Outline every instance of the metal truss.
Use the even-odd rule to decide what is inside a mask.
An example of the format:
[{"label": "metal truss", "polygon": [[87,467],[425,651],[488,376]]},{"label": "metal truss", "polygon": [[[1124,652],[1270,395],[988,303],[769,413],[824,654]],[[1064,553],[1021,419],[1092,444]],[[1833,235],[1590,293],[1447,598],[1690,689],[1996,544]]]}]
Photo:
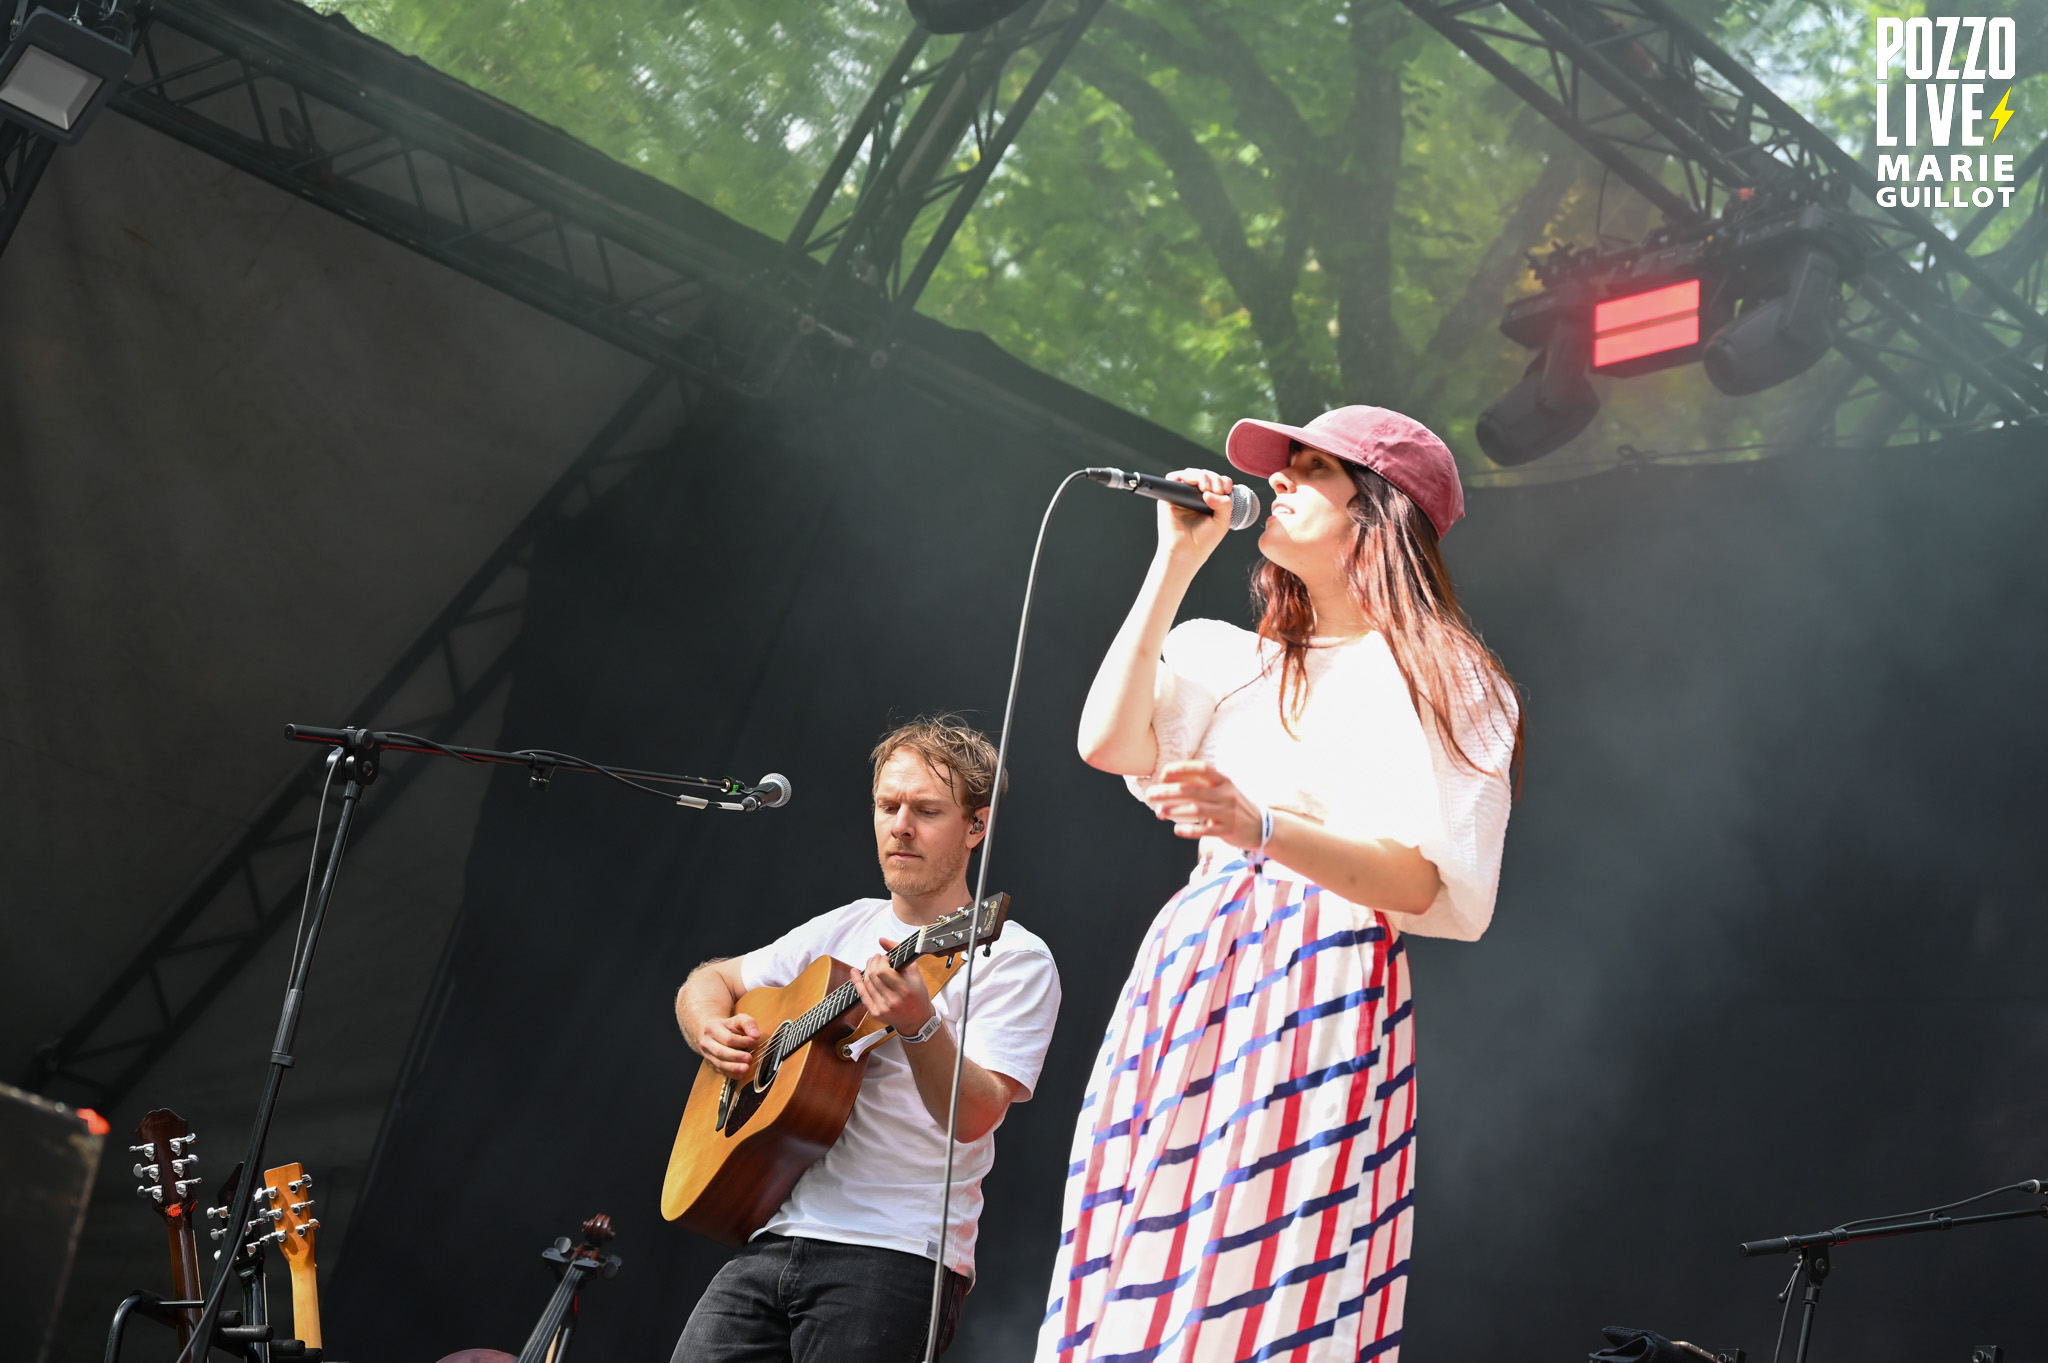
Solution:
[{"label": "metal truss", "polygon": [[[1847,398],[1885,395],[1883,406],[1916,423],[1924,436],[1992,419],[2023,421],[2048,417],[2048,386],[2040,358],[2048,340],[2040,271],[1968,249],[1982,229],[1953,239],[1917,208],[1882,208],[1875,175],[1799,114],[1664,0],[1402,0],[1403,4],[1595,157],[1609,171],[1682,227],[1710,223],[1750,197],[1830,206],[1863,235],[1868,246],[1836,348],[1869,386]],[[2039,155],[2028,158],[2028,176],[2039,178]]]},{"label": "metal truss", "polygon": [[[1104,0],[1038,0],[996,25],[963,36],[943,60],[919,65],[930,35],[914,27],[872,90],[784,245],[790,260],[825,256],[824,270],[814,278],[813,298],[881,298],[894,319],[909,313],[1010,144],[1100,9]],[[1003,106],[1004,75],[1018,56],[1040,48],[1037,64],[1019,92]],[[906,271],[914,231],[942,203],[945,209]],[[857,187],[848,194],[847,176],[866,152]]]},{"label": "metal truss", "polygon": [[56,142],[10,122],[0,122],[0,252],[4,250],[57,146]]},{"label": "metal truss", "polygon": [[[896,357],[905,320],[996,166],[1104,0],[1042,0],[993,27],[961,38],[941,61],[919,66],[930,35],[914,30],[872,92],[787,242],[778,244],[353,30],[282,0],[157,0],[138,45],[138,63],[112,108],[643,357],[696,379],[758,398],[773,390],[801,345],[829,355],[856,351],[878,369]],[[1004,103],[1005,76],[1025,52],[1038,58],[1022,89]],[[868,163],[854,187],[846,182],[864,150]]]},{"label": "metal truss", "polygon": [[733,382],[754,339],[743,333],[775,300],[746,286],[771,262],[756,238],[682,195],[670,193],[533,120],[404,59],[345,24],[275,0],[157,0],[138,45],[138,64],[111,106],[125,115],[678,373],[706,382]]},{"label": "metal truss", "polygon": [[[297,771],[169,913],[161,926],[65,1033],[35,1056],[20,1086],[112,1112],[300,908],[325,771],[324,752]],[[620,453],[617,447],[673,377],[659,369],[640,385],[544,496],[348,716],[349,723],[400,730],[450,742],[509,677],[523,620],[528,575],[536,543],[555,527],[583,512],[603,491],[648,460],[673,453],[670,447]],[[371,831],[426,765],[394,754],[355,819],[355,839]]]}]

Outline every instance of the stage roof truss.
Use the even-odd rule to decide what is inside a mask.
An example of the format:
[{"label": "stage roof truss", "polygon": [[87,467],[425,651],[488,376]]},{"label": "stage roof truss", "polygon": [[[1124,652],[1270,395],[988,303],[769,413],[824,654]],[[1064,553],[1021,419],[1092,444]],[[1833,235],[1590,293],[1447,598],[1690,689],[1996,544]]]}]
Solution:
[{"label": "stage roof truss", "polygon": [[[162,0],[141,37],[136,68],[112,107],[139,121],[639,355],[701,382],[735,382],[752,338],[738,333],[770,299],[740,297],[761,266],[659,205],[632,205],[590,190],[575,171],[548,163],[547,148],[520,144],[524,117],[480,98],[456,112],[415,96],[441,79],[336,24],[305,13],[288,25],[225,0]],[[364,56],[382,57],[387,71],[363,70]]]},{"label": "stage roof truss", "polygon": [[[1923,437],[1994,420],[2031,421],[2048,418],[2048,383],[2041,366],[2048,339],[2037,242],[2013,259],[1968,249],[1997,209],[1983,210],[1954,237],[1917,209],[1880,207],[1876,176],[1663,0],[1401,0],[1405,6],[1575,141],[1676,226],[1709,224],[1748,196],[1830,205],[1864,234],[1866,250],[1841,326],[1837,350],[1858,375],[1892,398],[1881,406],[1896,417],[1880,431],[1862,421],[1862,438],[1883,441],[1909,416]],[[2038,211],[2041,149],[2036,147],[2017,172],[2015,202],[2033,182]],[[1865,333],[1883,334],[1884,345],[1869,345]],[[1829,433],[1837,411],[1825,412]]]},{"label": "stage roof truss", "polygon": [[[112,1113],[214,1001],[230,987],[274,935],[296,918],[305,892],[310,846],[326,768],[325,751],[303,763],[172,908],[162,923],[63,1035],[36,1054],[20,1086]],[[622,451],[619,445],[674,377],[660,368],[639,386],[529,513],[346,718],[346,722],[452,741],[509,678],[524,615],[526,583],[534,547],[549,531],[581,514],[605,490],[651,459],[674,456],[673,445]],[[426,766],[425,758],[393,754],[357,812],[351,845],[373,831]]]},{"label": "stage roof truss", "polygon": [[[789,261],[823,257],[823,269],[811,277],[813,310],[847,298],[884,300],[891,321],[910,312],[1005,152],[1100,9],[1104,0],[1037,0],[995,25],[963,36],[943,60],[921,63],[931,36],[914,26],[854,119],[784,245]],[[1038,60],[1019,90],[1005,101],[1005,76],[1023,55],[1035,49]],[[919,245],[917,230],[943,204],[937,222]]]},{"label": "stage roof truss", "polygon": [[[959,59],[934,64],[921,79],[912,63],[924,45],[908,41],[841,146],[843,166],[821,178],[813,202],[838,206],[847,170],[864,149],[876,173],[836,232],[825,212],[781,244],[334,19],[285,0],[156,0],[131,78],[113,109],[676,373],[753,399],[767,396],[796,371],[836,381],[886,367],[937,401],[974,410],[1073,449],[1091,461],[1166,471],[1194,453],[1184,440],[1056,383],[1041,383],[1017,366],[967,360],[950,341],[919,340],[915,299],[1007,148],[1102,0],[1040,0]],[[873,261],[915,239],[894,230],[943,200],[945,212],[909,268],[890,267],[894,293],[831,285],[830,263],[816,260],[818,224],[847,261]],[[957,149],[972,131],[975,151],[968,164],[897,155],[932,96],[944,93],[946,116],[932,103],[930,146]],[[1003,66],[1030,47],[1038,60],[1018,94],[1002,104]],[[907,122],[887,111],[923,92]]]}]

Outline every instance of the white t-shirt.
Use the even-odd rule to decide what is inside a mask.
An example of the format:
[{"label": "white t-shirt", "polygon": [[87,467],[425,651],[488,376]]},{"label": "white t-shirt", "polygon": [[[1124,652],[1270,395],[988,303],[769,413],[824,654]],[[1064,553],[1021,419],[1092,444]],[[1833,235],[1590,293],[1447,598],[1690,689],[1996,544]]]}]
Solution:
[{"label": "white t-shirt", "polygon": [[[880,1247],[937,1259],[936,1233],[945,1171],[945,1130],[925,1110],[899,1036],[874,1046],[851,1116],[838,1141],[804,1173],[775,1215],[758,1232]],[[1045,942],[1010,919],[988,955],[975,960],[972,1011],[966,1031],[965,1054],[983,1068],[1017,1081],[1027,1100],[1040,1072],[1062,997],[1057,971]],[[821,955],[859,967],[881,951],[879,937],[900,940],[916,929],[899,921],[887,899],[862,899],[814,918],[740,959],[746,989],[785,986]],[[983,1180],[993,1162],[993,1131],[957,1147],[945,1266],[971,1278]],[[964,966],[933,1001],[957,1038],[961,1027],[959,1005],[967,980]]]}]

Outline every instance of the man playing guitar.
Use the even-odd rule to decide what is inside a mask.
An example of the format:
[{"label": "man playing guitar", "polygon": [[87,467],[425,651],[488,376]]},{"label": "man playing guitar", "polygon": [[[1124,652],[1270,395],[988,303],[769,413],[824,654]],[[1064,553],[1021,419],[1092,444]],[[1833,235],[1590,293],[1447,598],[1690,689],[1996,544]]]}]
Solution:
[{"label": "man playing guitar", "polygon": [[[898,1034],[874,1048],[843,1134],[809,1169],[767,1224],[720,1269],[694,1310],[675,1350],[674,1363],[754,1363],[782,1357],[798,1363],[910,1363],[923,1357],[938,1244],[934,1241],[946,1161],[945,1125],[955,1063],[960,987],[944,988],[934,1000],[918,968],[891,969],[880,951],[969,903],[968,857],[985,836],[998,753],[985,736],[947,717],[914,721],[884,736],[873,752],[873,816],[878,858],[890,899],[860,899],[803,923],[764,948],[697,967],[677,994],[676,1013],[684,1039],[713,1067],[744,1078],[762,1029],[733,1006],[748,989],[784,986],[822,955],[867,964],[853,976],[863,1006]],[[1029,1099],[1054,1027],[1061,992],[1055,965],[1043,941],[1011,921],[976,968],[958,1110],[955,1176],[943,1261],[948,1269],[939,1340],[943,1353],[971,1280],[982,1181],[993,1162],[993,1134],[1011,1102]]]}]

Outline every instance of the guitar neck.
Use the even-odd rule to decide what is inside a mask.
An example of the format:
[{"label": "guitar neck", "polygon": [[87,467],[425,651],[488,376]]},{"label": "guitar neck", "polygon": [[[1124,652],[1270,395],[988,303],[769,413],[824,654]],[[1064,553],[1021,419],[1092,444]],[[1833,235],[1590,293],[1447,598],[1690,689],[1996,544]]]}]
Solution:
[{"label": "guitar neck", "polygon": [[289,1260],[291,1279],[294,1336],[309,1348],[322,1348],[322,1335],[316,1265],[310,1250],[302,1255],[292,1256]]},{"label": "guitar neck", "polygon": [[[189,1216],[167,1217],[166,1226],[171,1273],[173,1300],[200,1300],[204,1293],[201,1277],[195,1231]],[[194,1307],[177,1312],[177,1323],[181,1348],[189,1342],[199,1323],[200,1311]]]},{"label": "guitar neck", "polygon": [[[859,996],[852,983],[848,982],[831,991],[817,1004],[793,1021],[787,1049],[791,1052],[810,1041],[819,1031],[859,1004]],[[914,935],[897,945],[888,955],[890,969],[901,970],[921,954],[917,948],[918,938]]]}]

